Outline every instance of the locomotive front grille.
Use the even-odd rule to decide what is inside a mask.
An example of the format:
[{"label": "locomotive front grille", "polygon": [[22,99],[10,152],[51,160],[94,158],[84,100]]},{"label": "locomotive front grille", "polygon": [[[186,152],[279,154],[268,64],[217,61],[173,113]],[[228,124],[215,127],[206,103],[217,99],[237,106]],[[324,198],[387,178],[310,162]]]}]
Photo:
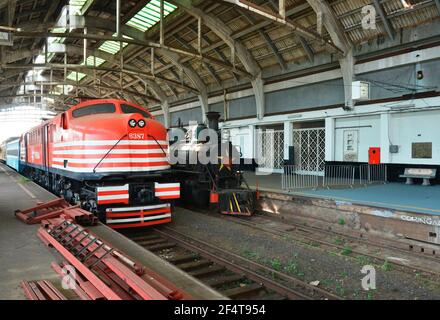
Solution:
[{"label": "locomotive front grille", "polygon": [[106,222],[111,228],[116,229],[138,227],[142,227],[171,222],[171,206],[168,202],[167,204],[154,205],[146,206],[130,207],[110,208],[106,209]]}]

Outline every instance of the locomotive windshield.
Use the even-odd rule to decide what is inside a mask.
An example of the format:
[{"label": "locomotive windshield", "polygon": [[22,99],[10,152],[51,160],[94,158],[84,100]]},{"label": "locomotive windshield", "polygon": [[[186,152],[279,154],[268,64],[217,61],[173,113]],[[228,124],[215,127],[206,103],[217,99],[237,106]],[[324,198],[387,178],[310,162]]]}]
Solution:
[{"label": "locomotive windshield", "polygon": [[106,104],[97,104],[77,109],[72,112],[72,116],[75,118],[83,117],[85,116],[99,114],[111,113],[115,113],[116,112],[116,108],[114,104],[108,103],[104,103]]},{"label": "locomotive windshield", "polygon": [[150,114],[147,112],[139,108],[134,107],[129,105],[123,104],[121,104],[121,107],[122,113],[127,114],[137,113],[141,114],[144,118],[150,118]]}]

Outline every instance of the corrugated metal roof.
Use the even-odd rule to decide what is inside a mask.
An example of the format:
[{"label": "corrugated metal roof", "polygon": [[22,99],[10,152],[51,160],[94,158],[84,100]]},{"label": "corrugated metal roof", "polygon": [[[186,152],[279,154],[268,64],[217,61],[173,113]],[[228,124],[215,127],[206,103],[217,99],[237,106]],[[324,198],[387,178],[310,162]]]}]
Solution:
[{"label": "corrugated metal roof", "polygon": [[[273,67],[279,63],[276,55],[262,33],[266,33],[285,63],[301,63],[308,58],[296,34],[288,27],[277,24],[245,10],[221,1],[200,1],[198,7],[204,10],[210,10],[210,14],[218,18],[225,23],[231,31],[231,35],[242,34],[240,38],[234,40],[243,42],[262,69]],[[355,44],[360,44],[375,38],[379,35],[387,35],[379,15],[377,15],[376,29],[366,30],[362,28],[361,22],[364,17],[361,9],[372,4],[372,0],[326,0],[351,41]],[[410,28],[439,18],[439,12],[433,0],[379,0],[390,23],[398,33],[400,29]],[[195,51],[198,45],[197,32],[197,20],[189,14],[178,11],[176,7],[166,1],[164,14],[167,16],[174,12],[173,16],[179,16],[176,20],[171,19],[172,27],[168,26],[166,44]],[[131,17],[127,16],[126,25],[145,33],[153,40],[158,38],[157,29],[153,27],[159,22],[159,0],[146,1],[141,10],[134,14],[131,10],[138,0],[123,3],[123,16],[130,12]],[[199,58],[189,58],[181,55],[181,63],[192,67],[208,86],[216,86],[216,78],[226,82],[235,78],[230,69],[213,64],[202,63]],[[307,0],[286,0],[287,10],[297,12],[288,18],[309,30],[316,31],[316,13],[305,4]],[[203,48],[211,47],[216,49],[204,53],[205,55],[231,63],[231,49],[214,31],[203,25]],[[124,62],[131,67],[149,72],[150,58],[149,49],[130,45],[131,49],[124,50]],[[156,59],[155,64],[156,73],[160,71],[160,76],[193,86],[188,77],[165,56],[156,56],[163,59],[163,64]],[[96,17],[109,20],[109,23],[114,23],[114,3],[108,12],[99,10],[99,6],[88,6],[94,1],[80,0],[70,0],[70,4],[80,12],[87,12],[89,19]],[[43,14],[38,12],[32,13],[33,8],[47,6],[51,2],[47,0],[24,1],[20,10],[32,12],[20,16],[16,21],[41,21]],[[112,41],[89,41],[89,46],[94,49],[98,49],[114,55],[120,52],[120,43]],[[250,0],[254,3],[275,14],[278,10],[278,1]],[[81,80],[85,83],[91,83],[92,79],[81,72],[70,72],[66,78],[74,81]],[[183,88],[176,87],[172,89],[158,78],[157,80],[168,96],[185,92]],[[61,37],[52,37],[50,41],[81,46],[82,41],[71,39],[66,40]],[[306,40],[315,53],[323,52],[325,49],[319,41]],[[99,75],[119,82],[119,72],[98,71]],[[64,58],[60,55],[50,54],[48,59],[59,62]],[[139,83],[135,83],[132,87],[143,92],[145,88]],[[126,74],[124,82],[129,84],[135,77]],[[140,53],[139,58],[133,59],[126,53]],[[245,68],[236,56],[235,63],[236,67]],[[93,65],[94,58],[90,55],[87,59],[87,65]],[[264,27],[260,30],[254,29],[252,25],[261,23]],[[324,28],[322,36],[325,40],[331,39]],[[44,64],[44,55],[40,54],[36,61]],[[96,65],[105,64],[106,60],[96,59]],[[71,60],[81,62],[82,57],[78,56]],[[168,35],[175,32],[179,39]],[[95,0],[95,4],[100,3],[101,0]],[[143,63],[136,59],[145,59]],[[404,5],[402,1],[406,1],[408,5]],[[124,48],[129,45],[124,43]]]}]

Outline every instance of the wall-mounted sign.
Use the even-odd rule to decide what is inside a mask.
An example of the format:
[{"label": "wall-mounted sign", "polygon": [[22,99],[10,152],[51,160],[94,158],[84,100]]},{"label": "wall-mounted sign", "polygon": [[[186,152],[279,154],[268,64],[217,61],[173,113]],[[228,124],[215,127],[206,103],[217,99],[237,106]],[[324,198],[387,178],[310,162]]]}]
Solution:
[{"label": "wall-mounted sign", "polygon": [[412,143],[412,158],[415,159],[432,159],[432,142],[427,142],[423,143]]},{"label": "wall-mounted sign", "polygon": [[358,160],[358,148],[359,130],[344,130],[343,135],[343,149],[343,157],[344,161],[349,162],[357,162]]}]

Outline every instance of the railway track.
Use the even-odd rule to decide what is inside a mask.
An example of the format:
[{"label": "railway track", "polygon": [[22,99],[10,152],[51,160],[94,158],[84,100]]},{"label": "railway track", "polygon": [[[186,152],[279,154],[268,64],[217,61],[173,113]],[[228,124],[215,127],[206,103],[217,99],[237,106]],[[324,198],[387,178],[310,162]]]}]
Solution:
[{"label": "railway track", "polygon": [[235,300],[250,299],[263,300],[340,300],[341,298],[329,292],[245,258],[179,232],[167,226],[152,230],[146,234],[138,234],[126,231],[124,235],[145,248],[178,267],[229,298]]},{"label": "railway track", "polygon": [[[381,241],[371,241],[367,239],[348,235],[316,227],[290,222],[279,221],[279,219],[270,217],[260,213],[254,216],[245,218],[218,215],[198,210],[194,211],[200,214],[208,214],[213,217],[226,220],[271,234],[281,237],[289,236],[292,239],[310,245],[316,246],[316,243],[320,248],[332,251],[341,251],[349,249],[350,252],[346,254],[348,256],[356,254],[368,257],[378,262],[383,263],[388,262],[407,272],[417,273],[433,276],[440,281],[440,259],[434,255],[431,257],[427,255],[405,249],[400,245],[395,244],[392,240],[381,239]],[[283,224],[286,228],[281,228],[273,226],[274,222],[279,224]],[[396,257],[393,253],[399,253],[403,258]],[[337,244],[328,239],[338,239]],[[381,255],[377,252],[389,252]]]},{"label": "railway track", "polygon": [[[440,263],[440,256],[436,253],[435,249],[428,249],[422,244],[416,245],[409,243],[401,242],[394,240],[377,237],[371,238],[360,231],[354,232],[358,234],[357,236],[339,232],[331,228],[327,229],[293,222],[287,222],[287,224],[293,227],[297,230],[308,233],[312,232],[326,235],[327,236],[340,236],[350,241],[354,241],[359,243],[372,245],[379,248],[390,249],[403,254],[409,254],[415,257],[426,259]],[[269,220],[277,220],[282,223],[286,223],[285,221],[279,218],[270,216],[265,213],[261,212],[257,215],[257,219],[265,219],[264,224]],[[418,247],[418,252],[415,247]]]}]

